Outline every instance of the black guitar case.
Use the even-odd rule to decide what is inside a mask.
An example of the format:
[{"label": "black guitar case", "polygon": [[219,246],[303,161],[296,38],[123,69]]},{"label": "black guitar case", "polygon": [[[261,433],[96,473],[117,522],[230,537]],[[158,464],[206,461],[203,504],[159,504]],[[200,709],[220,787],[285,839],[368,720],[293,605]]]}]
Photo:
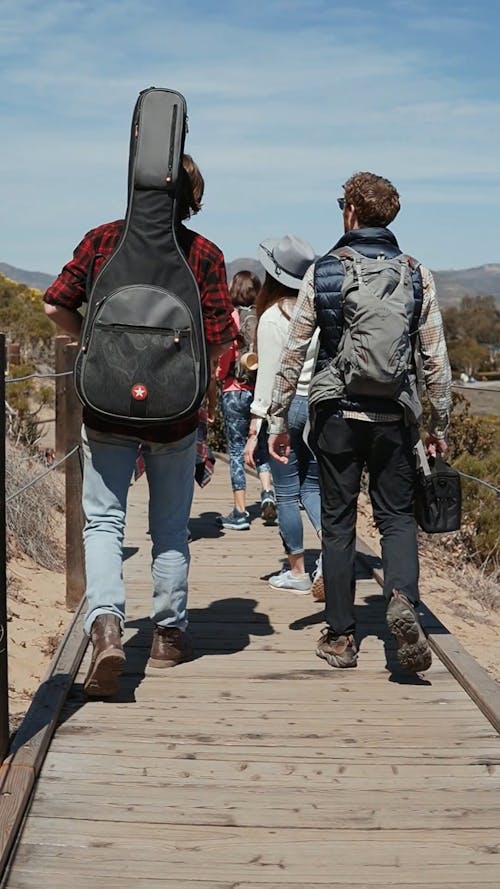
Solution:
[{"label": "black guitar case", "polygon": [[176,204],[184,173],[182,163],[187,118],[185,98],[176,91],[151,87],[139,95],[134,111],[131,130],[127,213],[122,234],[113,253],[90,285],[87,307],[75,369],[75,385],[82,403],[106,421],[128,426],[156,426],[185,418],[195,412],[203,400],[209,382],[209,367],[199,290],[193,274],[176,238]]}]

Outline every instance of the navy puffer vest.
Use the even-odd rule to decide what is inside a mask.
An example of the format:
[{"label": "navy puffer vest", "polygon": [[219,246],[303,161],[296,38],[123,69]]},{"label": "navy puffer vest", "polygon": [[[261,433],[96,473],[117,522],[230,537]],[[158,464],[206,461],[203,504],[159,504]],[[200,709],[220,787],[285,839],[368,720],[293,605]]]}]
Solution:
[{"label": "navy puffer vest", "polygon": [[[342,261],[329,252],[316,262],[314,273],[315,307],[320,331],[318,356],[315,373],[324,369],[336,355],[343,330],[343,315],[341,294],[344,277]],[[372,227],[353,230],[345,234],[335,245],[332,250],[348,246],[366,257],[373,258],[383,255],[388,258],[396,257],[402,252],[394,235],[389,229],[381,227]],[[348,398],[344,395],[339,401],[339,406],[346,410],[380,412],[394,412],[395,404],[392,400],[367,397]],[[415,310],[411,328],[414,337],[417,331],[423,300],[423,289],[421,273],[418,266],[412,271],[415,305]]]}]

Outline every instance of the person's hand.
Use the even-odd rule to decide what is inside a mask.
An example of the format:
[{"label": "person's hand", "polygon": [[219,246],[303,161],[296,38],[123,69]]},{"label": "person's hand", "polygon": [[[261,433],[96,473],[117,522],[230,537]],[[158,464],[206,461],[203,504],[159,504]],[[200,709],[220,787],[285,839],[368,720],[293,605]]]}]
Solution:
[{"label": "person's hand", "polygon": [[290,451],[290,438],[288,432],[283,432],[278,434],[270,434],[268,441],[268,448],[270,456],[282,463],[287,464],[288,462]]},{"label": "person's hand", "polygon": [[210,427],[215,423],[216,404],[208,401],[207,406],[207,423]]},{"label": "person's hand", "polygon": [[258,435],[250,435],[247,440],[244,452],[244,461],[247,466],[255,470],[256,466],[254,456],[257,447],[257,443]]},{"label": "person's hand", "polygon": [[444,439],[439,439],[429,433],[426,438],[425,444],[427,456],[435,458],[438,454],[443,457],[447,450],[447,445]]}]

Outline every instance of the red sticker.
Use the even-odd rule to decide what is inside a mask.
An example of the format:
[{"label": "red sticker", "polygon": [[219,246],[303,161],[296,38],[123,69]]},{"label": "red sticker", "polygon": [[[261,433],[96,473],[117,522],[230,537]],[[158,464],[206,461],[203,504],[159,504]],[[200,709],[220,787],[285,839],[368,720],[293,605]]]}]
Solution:
[{"label": "red sticker", "polygon": [[148,396],[148,392],[146,387],[142,384],[139,383],[134,385],[131,389],[131,395],[134,400],[140,401],[145,400]]}]

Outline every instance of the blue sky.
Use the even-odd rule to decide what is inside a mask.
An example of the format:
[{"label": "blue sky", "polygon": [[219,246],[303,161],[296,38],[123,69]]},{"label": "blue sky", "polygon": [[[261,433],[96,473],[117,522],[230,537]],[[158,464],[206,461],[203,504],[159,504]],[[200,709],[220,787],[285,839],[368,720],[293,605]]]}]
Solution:
[{"label": "blue sky", "polygon": [[194,226],[222,247],[227,259],[255,255],[259,240],[291,232],[309,240],[319,254],[339,237],[341,220],[335,199],[354,170],[370,170],[390,178],[400,190],[403,208],[393,226],[402,247],[434,269],[462,268],[500,260],[499,212],[500,204],[500,68],[498,44],[500,5],[494,0],[387,0],[347,2],[332,0],[241,0],[231,2],[148,0],[0,0],[0,68],[1,140],[0,261],[31,270],[57,273],[85,231],[105,221],[125,215],[129,128],[133,106],[140,90],[151,85],[179,90],[187,99],[190,127],[186,147],[199,163],[206,180],[205,205]]}]

